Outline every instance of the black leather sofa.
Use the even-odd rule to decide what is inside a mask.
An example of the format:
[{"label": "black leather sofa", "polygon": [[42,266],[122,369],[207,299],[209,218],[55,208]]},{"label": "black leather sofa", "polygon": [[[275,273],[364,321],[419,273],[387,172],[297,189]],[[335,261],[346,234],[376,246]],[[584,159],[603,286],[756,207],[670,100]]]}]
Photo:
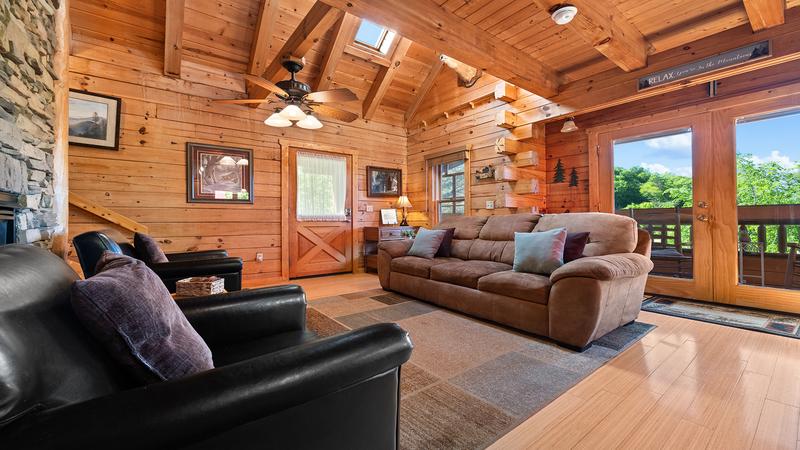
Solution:
[{"label": "black leather sofa", "polygon": [[32,246],[10,245],[0,247],[0,449],[226,449],[322,449],[390,449],[398,447],[399,367],[410,358],[412,346],[405,331],[393,324],[381,324],[319,340],[305,328],[306,297],[299,286],[284,286],[181,300],[178,305],[212,349],[216,368],[178,380],[138,386],[84,330],[69,305],[70,286],[78,276],[57,256]]},{"label": "black leather sofa", "polygon": [[[231,292],[241,290],[243,260],[238,257],[229,257],[225,250],[211,250],[196,252],[166,254],[168,262],[164,263],[150,264],[149,266],[162,280],[169,291],[174,294],[176,287],[176,282],[189,277],[214,275],[224,279],[226,291]],[[73,242],[85,278],[94,275],[97,262],[105,250],[120,254],[124,254],[138,259],[142,259],[133,245],[129,243],[118,243],[103,233],[96,231],[90,231],[74,237]]]}]

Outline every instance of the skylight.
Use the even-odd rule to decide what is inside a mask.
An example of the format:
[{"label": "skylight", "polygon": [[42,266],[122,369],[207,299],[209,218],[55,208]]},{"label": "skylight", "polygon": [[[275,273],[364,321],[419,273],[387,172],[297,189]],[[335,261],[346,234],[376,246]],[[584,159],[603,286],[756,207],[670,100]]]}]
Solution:
[{"label": "skylight", "polygon": [[355,37],[356,42],[382,54],[387,54],[395,37],[396,33],[387,29],[387,28],[366,20],[362,20]]}]

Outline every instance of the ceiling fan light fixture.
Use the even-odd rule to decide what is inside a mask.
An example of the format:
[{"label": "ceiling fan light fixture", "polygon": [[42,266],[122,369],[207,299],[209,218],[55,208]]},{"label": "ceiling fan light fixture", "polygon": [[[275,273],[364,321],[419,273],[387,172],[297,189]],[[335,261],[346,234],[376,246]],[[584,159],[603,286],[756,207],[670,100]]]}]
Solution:
[{"label": "ceiling fan light fixture", "polygon": [[323,125],[314,115],[308,114],[305,118],[297,122],[296,125],[301,128],[310,130],[319,129],[323,127]]},{"label": "ceiling fan light fixture", "polygon": [[279,114],[284,118],[293,121],[298,121],[302,120],[306,118],[306,114],[295,104],[288,104]]},{"label": "ceiling fan light fixture", "polygon": [[572,5],[566,4],[561,4],[553,7],[550,11],[551,15],[551,19],[558,25],[565,25],[572,21],[578,12],[578,8]]},{"label": "ceiling fan light fixture", "polygon": [[579,129],[574,120],[574,118],[570,117],[564,123],[561,129],[561,133],[568,133],[576,131]]},{"label": "ceiling fan light fixture", "polygon": [[283,116],[278,112],[275,112],[267,118],[264,122],[268,126],[280,128],[292,126],[292,122],[288,119]]}]

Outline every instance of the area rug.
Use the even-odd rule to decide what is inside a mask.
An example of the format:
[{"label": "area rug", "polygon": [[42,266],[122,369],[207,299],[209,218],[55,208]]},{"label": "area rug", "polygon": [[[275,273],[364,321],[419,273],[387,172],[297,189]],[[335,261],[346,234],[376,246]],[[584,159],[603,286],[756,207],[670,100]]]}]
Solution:
[{"label": "area rug", "polygon": [[373,290],[309,301],[308,327],[321,336],[329,336],[353,329],[381,322],[395,322],[410,333],[414,348],[410,361],[401,369],[401,449],[480,449],[488,446],[648,333],[655,326],[638,322],[622,327],[596,342],[594,346],[582,353],[572,352],[546,340],[472,318],[400,295],[380,290]]},{"label": "area rug", "polygon": [[642,309],[646,311],[707,322],[795,338],[800,338],[800,316],[791,314],[741,307],[716,304],[663,296],[652,296],[644,300]]}]

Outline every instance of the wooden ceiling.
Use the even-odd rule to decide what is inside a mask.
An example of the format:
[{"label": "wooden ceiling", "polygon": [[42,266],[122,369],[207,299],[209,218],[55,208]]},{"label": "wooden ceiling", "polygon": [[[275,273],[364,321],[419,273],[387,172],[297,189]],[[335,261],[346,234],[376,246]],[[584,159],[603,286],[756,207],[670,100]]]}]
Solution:
[{"label": "wooden ceiling", "polygon": [[[474,64],[497,76],[546,97],[557,94],[560,86],[611,70],[631,71],[645,66],[651,56],[748,23],[756,30],[770,27],[782,20],[784,0],[572,0],[581,12],[570,26],[556,26],[546,9],[561,2],[553,0],[407,0],[389,5],[386,0],[164,0],[139,0],[135,10],[120,0],[81,0],[73,4],[72,30],[88,41],[99,37],[103,17],[140,17],[118,44],[146,44],[146,49],[163,48],[164,74],[212,84],[218,82],[228,89],[261,96],[254,87],[247,87],[240,75],[247,72],[280,79],[288,74],[282,69],[269,71],[286,51],[305,57],[308,64],[298,77],[314,87],[352,89],[363,102],[345,107],[369,119],[399,125],[407,124],[425,98],[426,91],[450,70],[438,61],[439,51],[469,63],[461,54],[488,64]],[[396,51],[384,58],[358,48],[351,42],[359,20],[355,14],[392,27],[416,42],[399,39]],[[206,81],[198,81],[200,68],[210,74]],[[786,9],[799,5],[800,0],[785,0]]]}]

